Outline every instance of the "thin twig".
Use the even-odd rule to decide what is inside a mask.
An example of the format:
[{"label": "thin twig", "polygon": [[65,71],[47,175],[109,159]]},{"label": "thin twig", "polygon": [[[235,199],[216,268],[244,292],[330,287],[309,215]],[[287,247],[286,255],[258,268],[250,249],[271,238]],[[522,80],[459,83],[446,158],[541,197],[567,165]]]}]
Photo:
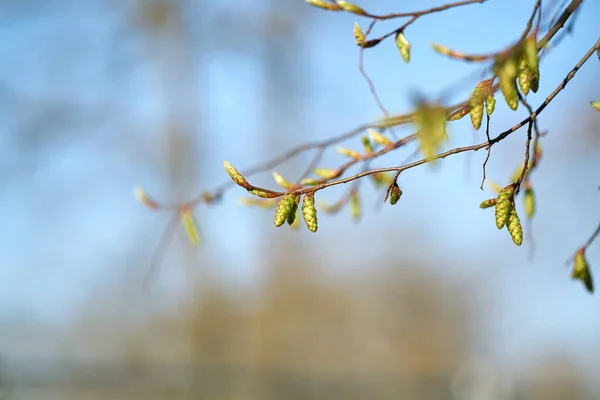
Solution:
[{"label": "thin twig", "polygon": [[143,290],[147,289],[150,280],[154,275],[157,268],[159,264],[160,258],[163,253],[163,251],[168,245],[179,222],[179,214],[175,214],[168,223],[165,228],[162,234],[158,244],[153,254],[150,265],[144,277],[142,287]]},{"label": "thin twig", "polygon": [[489,133],[490,121],[490,117],[491,116],[486,113],[486,134],[488,146],[487,151],[487,155],[484,162],[482,166],[483,171],[482,175],[482,179],[480,187],[481,190],[483,190],[483,186],[486,178],[486,167],[490,157],[491,153],[491,142]]},{"label": "thin twig", "polygon": [[532,137],[532,133],[533,121],[530,121],[528,125],[527,133],[526,148],[525,152],[524,163],[521,174],[518,179],[515,183],[515,196],[519,193],[522,182],[528,169],[529,160],[530,154],[530,145]]}]

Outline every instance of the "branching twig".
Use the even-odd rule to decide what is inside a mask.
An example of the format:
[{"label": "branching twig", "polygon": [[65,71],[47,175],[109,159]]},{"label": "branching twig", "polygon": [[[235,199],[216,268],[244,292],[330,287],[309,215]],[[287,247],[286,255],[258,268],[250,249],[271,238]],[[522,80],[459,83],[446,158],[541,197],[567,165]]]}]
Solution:
[{"label": "branching twig", "polygon": [[[578,71],[600,46],[600,38],[567,75],[560,84],[544,101],[536,110],[527,117],[512,127],[499,134],[491,140],[475,145],[455,148],[428,158],[424,158],[409,164],[395,167],[372,169],[346,178],[329,181],[307,188],[298,189],[291,192],[296,195],[311,193],[333,186],[350,182],[372,174],[390,172],[400,172],[435,160],[442,159],[454,154],[462,153],[468,151],[476,151],[484,148],[488,148],[501,141],[525,125],[533,122],[562,90],[563,90],[571,79],[575,76]],[[371,156],[386,154],[391,148],[385,148]],[[339,168],[343,170],[352,165],[357,161],[352,161]],[[395,143],[394,148],[400,147],[406,138]],[[286,194],[282,191],[280,195]]]}]

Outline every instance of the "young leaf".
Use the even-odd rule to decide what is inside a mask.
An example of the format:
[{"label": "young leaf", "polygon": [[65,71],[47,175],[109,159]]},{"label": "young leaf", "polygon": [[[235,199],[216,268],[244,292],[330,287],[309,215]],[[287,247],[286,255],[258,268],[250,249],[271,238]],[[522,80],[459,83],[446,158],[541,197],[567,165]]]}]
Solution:
[{"label": "young leaf", "polygon": [[275,207],[278,203],[278,200],[275,198],[268,198],[268,199],[249,197],[241,197],[239,200],[240,203],[244,205],[250,205],[257,206],[261,208],[271,208]]},{"label": "young leaf", "polygon": [[304,0],[308,3],[316,7],[327,10],[334,11],[341,11],[341,8],[337,5],[321,0]]},{"label": "young leaf", "polygon": [[284,177],[275,171],[273,171],[273,177],[276,183],[286,189],[289,190],[293,189],[295,185],[294,185],[283,178]]},{"label": "young leaf", "polygon": [[337,2],[336,2],[339,7],[345,11],[353,13],[359,15],[365,15],[367,14],[363,9],[356,5],[345,1],[338,0]]},{"label": "young leaf", "polygon": [[190,242],[193,246],[197,246],[199,244],[200,240],[195,219],[190,208],[186,207],[180,210],[180,220],[183,228]]},{"label": "young leaf", "polygon": [[594,292],[593,280],[589,266],[589,265],[585,257],[585,248],[580,248],[577,252],[574,258],[574,267],[571,275],[573,279],[577,279],[581,280],[584,284],[586,288],[590,293]]},{"label": "young leaf", "polygon": [[447,118],[446,109],[442,106],[435,104],[429,104],[422,102],[418,107],[415,116],[415,121],[419,129],[417,136],[420,142],[420,148],[426,158],[431,158],[435,156],[442,145],[448,138],[446,130]]},{"label": "young leaf", "polygon": [[315,175],[316,175],[324,179],[332,179],[340,175],[340,171],[329,169],[318,168],[313,171]]},{"label": "young leaf", "polygon": [[393,141],[383,135],[379,132],[373,129],[369,128],[368,131],[370,138],[376,143],[386,147],[389,146],[393,145]]},{"label": "young leaf", "polygon": [[395,38],[395,42],[398,49],[403,59],[406,63],[409,63],[410,59],[410,52],[411,46],[402,31],[398,31]]},{"label": "young leaf", "polygon": [[524,204],[525,211],[527,218],[532,218],[535,213],[535,199],[533,190],[528,183],[525,187]]},{"label": "young leaf", "polygon": [[363,156],[357,152],[353,150],[345,148],[339,147],[337,148],[337,152],[345,156],[355,159],[355,160],[359,160],[363,159]]},{"label": "young leaf", "polygon": [[360,219],[361,213],[361,207],[359,195],[357,191],[353,191],[350,196],[350,211],[352,219],[356,221]]},{"label": "young leaf", "polygon": [[591,101],[590,103],[593,108],[599,111],[600,111],[600,102],[595,101]]}]

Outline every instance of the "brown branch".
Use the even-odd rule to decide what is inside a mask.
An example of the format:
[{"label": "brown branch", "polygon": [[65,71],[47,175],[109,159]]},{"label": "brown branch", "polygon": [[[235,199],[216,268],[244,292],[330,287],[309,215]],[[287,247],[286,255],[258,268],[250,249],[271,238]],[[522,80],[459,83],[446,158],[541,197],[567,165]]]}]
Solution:
[{"label": "brown branch", "polygon": [[538,49],[542,49],[546,47],[549,42],[564,25],[569,18],[577,9],[581,4],[583,0],[572,0],[565,10],[553,26],[549,30],[546,34],[538,43]]},{"label": "brown branch", "polygon": [[[562,90],[563,90],[571,79],[575,76],[578,71],[600,46],[600,38],[567,75],[560,84],[544,101],[536,110],[527,117],[512,127],[499,134],[494,138],[483,143],[469,146],[455,148],[428,158],[424,158],[415,162],[401,166],[373,169],[345,178],[326,182],[317,185],[313,187],[295,190],[290,193],[297,195],[312,193],[333,186],[347,183],[366,176],[378,173],[393,172],[401,172],[435,160],[443,159],[451,155],[471,151],[477,151],[483,148],[488,148],[501,141],[525,125],[533,122]],[[393,148],[386,148],[372,155],[372,156],[384,154]],[[395,148],[401,142],[407,138],[405,138],[395,144]],[[353,164],[357,161],[352,161],[345,165]],[[286,193],[279,193],[282,195]]]},{"label": "brown branch", "polygon": [[[350,131],[326,140],[307,143],[291,149],[268,161],[242,171],[242,175],[249,176],[271,169],[289,160],[306,151],[317,149],[323,149],[358,135],[366,129],[370,128],[395,126],[412,121],[414,113],[387,118],[384,124],[380,123],[366,124]],[[176,210],[183,206],[192,207],[202,202],[210,203],[220,198],[225,190],[233,186],[233,182],[229,180],[222,184],[197,196],[184,204],[162,204],[157,208]],[[554,25],[547,33],[542,40],[549,41],[560,29],[569,17],[580,4],[582,0],[573,0]],[[483,3],[483,1],[465,1],[410,13],[394,14],[398,17],[416,17],[458,6],[475,3]],[[491,141],[489,145],[494,144],[529,122],[529,118],[534,119],[547,105],[546,101],[535,113],[521,123]],[[467,100],[452,107],[448,107],[449,117],[469,107]],[[493,87],[494,92],[500,88],[498,84]],[[570,78],[568,76],[562,84],[566,84]],[[551,96],[550,100],[560,91],[559,90]],[[392,18],[388,15],[386,19]]]},{"label": "brown branch", "polygon": [[583,247],[584,248],[588,248],[593,242],[600,234],[600,223],[598,226],[591,236],[588,240]]},{"label": "brown branch", "polygon": [[425,15],[434,13],[446,10],[452,8],[467,5],[479,3],[483,3],[488,0],[466,0],[458,2],[450,3],[441,6],[433,7],[429,9],[419,11],[400,13],[393,13],[379,16],[367,13],[363,16],[380,20],[387,20],[392,19],[409,17],[418,18]]}]

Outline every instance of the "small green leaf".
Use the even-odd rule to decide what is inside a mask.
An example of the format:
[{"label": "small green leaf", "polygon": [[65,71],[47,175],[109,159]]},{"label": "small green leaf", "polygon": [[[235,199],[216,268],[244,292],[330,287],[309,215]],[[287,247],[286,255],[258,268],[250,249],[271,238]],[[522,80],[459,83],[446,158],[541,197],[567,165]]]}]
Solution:
[{"label": "small green leaf", "polygon": [[589,266],[589,265],[585,257],[585,248],[580,248],[577,252],[574,258],[574,267],[571,275],[573,279],[577,279],[581,280],[584,284],[586,288],[590,293],[594,292],[593,280]]},{"label": "small green leaf", "polygon": [[374,129],[369,128],[368,131],[370,138],[376,143],[382,145],[386,147],[393,145],[393,141],[383,135],[379,132]]},{"label": "small green leaf", "polygon": [[410,52],[411,46],[402,31],[398,31],[395,38],[395,42],[398,49],[401,55],[403,60],[407,63],[409,63],[410,59]]},{"label": "small green leaf", "polygon": [[190,208],[186,207],[180,210],[180,218],[182,226],[190,242],[193,246],[197,246],[200,241],[200,237],[198,233],[197,226],[195,219]]},{"label": "small green leaf", "polygon": [[321,0],[304,0],[308,3],[316,7],[327,10],[334,11],[341,11],[341,8],[337,5]]},{"label": "small green leaf", "polygon": [[353,191],[350,196],[350,211],[352,219],[356,221],[360,219],[361,214],[361,210],[360,199],[357,191]]},{"label": "small green leaf", "polygon": [[332,179],[340,175],[340,171],[331,169],[318,168],[313,171],[315,175],[316,175],[324,179]]},{"label": "small green leaf", "polygon": [[353,13],[359,15],[365,15],[367,14],[363,9],[356,5],[345,1],[338,0],[337,2],[336,2],[339,7],[345,11]]}]

